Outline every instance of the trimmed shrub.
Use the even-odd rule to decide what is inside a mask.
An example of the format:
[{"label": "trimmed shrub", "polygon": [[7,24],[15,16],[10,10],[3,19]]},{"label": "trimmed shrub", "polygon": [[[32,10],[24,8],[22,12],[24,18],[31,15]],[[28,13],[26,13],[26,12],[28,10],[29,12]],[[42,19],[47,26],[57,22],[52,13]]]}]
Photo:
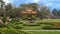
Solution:
[{"label": "trimmed shrub", "polygon": [[46,26],[42,27],[42,29],[51,30],[60,30],[60,28],[59,28],[52,26]]}]

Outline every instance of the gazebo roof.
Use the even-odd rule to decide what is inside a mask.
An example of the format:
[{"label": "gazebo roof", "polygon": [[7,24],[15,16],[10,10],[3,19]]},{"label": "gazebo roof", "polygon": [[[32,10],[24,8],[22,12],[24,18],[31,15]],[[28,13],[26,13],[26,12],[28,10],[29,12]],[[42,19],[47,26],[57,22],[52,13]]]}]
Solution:
[{"label": "gazebo roof", "polygon": [[24,12],[21,13],[24,14],[36,14],[37,12],[32,10],[34,9],[30,7],[27,7]]},{"label": "gazebo roof", "polygon": [[31,12],[33,11],[29,12],[22,12],[22,14],[36,14],[38,12],[35,11]]}]

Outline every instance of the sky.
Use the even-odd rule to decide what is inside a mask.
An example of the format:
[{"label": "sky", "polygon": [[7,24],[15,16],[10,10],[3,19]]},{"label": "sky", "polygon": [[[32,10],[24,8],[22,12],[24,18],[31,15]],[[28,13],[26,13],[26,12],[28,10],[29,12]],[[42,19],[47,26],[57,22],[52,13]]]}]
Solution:
[{"label": "sky", "polygon": [[51,11],[52,10],[55,8],[59,10],[60,8],[60,0],[2,0],[6,3],[4,4],[12,3],[16,5],[17,6],[22,3],[34,3],[43,4],[49,7]]}]

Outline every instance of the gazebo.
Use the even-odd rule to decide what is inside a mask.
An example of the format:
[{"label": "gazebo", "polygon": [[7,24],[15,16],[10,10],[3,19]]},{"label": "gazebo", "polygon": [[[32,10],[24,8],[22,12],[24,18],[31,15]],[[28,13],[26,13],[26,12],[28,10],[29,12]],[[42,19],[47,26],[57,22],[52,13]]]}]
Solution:
[{"label": "gazebo", "polygon": [[27,15],[36,15],[37,11],[34,11],[32,7],[26,7],[25,11],[22,12],[22,14]]},{"label": "gazebo", "polygon": [[34,15],[36,18],[37,11],[33,10],[33,8],[31,7],[27,7],[24,9],[26,10],[22,12],[22,15],[27,15],[28,18],[26,18],[30,21],[32,21],[32,18],[30,18]]}]

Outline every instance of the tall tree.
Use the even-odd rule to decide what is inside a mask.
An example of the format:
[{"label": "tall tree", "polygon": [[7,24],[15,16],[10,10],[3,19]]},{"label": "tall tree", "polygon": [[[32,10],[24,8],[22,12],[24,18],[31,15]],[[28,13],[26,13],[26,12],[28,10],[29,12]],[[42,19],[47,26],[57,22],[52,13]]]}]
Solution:
[{"label": "tall tree", "polygon": [[21,17],[21,9],[20,8],[16,8],[15,7],[14,12],[15,17]]},{"label": "tall tree", "polygon": [[57,9],[53,9],[52,12],[53,15],[56,16],[57,16],[57,11],[58,13]]},{"label": "tall tree", "polygon": [[60,10],[58,10],[57,15],[58,16],[60,16]]},{"label": "tall tree", "polygon": [[4,2],[1,0],[0,1],[0,16],[4,16],[5,12],[5,8],[4,10],[5,6],[5,2]]},{"label": "tall tree", "polygon": [[33,8],[33,10],[37,10],[37,8],[38,4],[36,3],[31,3],[26,6],[29,6]]},{"label": "tall tree", "polygon": [[5,8],[6,8],[6,16],[12,17],[13,13],[12,5],[11,4],[7,4]]},{"label": "tall tree", "polygon": [[38,4],[36,3],[31,3],[27,4],[20,4],[19,7],[23,10],[27,7],[32,7],[34,9],[32,10],[37,10],[37,8]]},{"label": "tall tree", "polygon": [[25,9],[27,6],[27,4],[20,4],[19,7],[21,10],[21,11],[25,10]]},{"label": "tall tree", "polygon": [[40,16],[41,20],[43,18],[47,18],[50,13],[50,11],[48,7],[44,5],[39,5],[38,8],[38,12],[39,10],[38,15],[39,16]]}]

